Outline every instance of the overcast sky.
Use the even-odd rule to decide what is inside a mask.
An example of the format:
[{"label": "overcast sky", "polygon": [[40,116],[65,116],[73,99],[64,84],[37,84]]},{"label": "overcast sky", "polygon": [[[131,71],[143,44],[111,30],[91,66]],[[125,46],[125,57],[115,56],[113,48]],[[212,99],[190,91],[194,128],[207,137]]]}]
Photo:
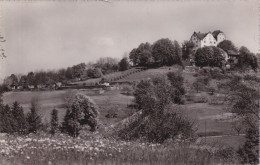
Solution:
[{"label": "overcast sky", "polygon": [[168,38],[172,40],[177,40],[180,44],[185,40],[189,40],[191,35],[195,31],[205,32],[217,30],[222,30],[226,35],[227,39],[232,40],[236,46],[246,46],[253,52],[258,52],[258,5],[257,1],[208,1],[184,1],[180,2],[168,1],[115,1],[111,3],[98,1],[94,2],[68,2],[64,1],[60,2],[45,1],[31,2],[0,2],[0,19],[1,31],[6,40],[5,46],[7,58],[1,60],[0,79],[12,73],[26,73],[30,71],[44,70],[64,68],[70,66],[83,62],[94,62],[101,57],[112,57],[121,58],[125,52],[129,52],[143,42],[148,42],[152,43],[161,38]]}]

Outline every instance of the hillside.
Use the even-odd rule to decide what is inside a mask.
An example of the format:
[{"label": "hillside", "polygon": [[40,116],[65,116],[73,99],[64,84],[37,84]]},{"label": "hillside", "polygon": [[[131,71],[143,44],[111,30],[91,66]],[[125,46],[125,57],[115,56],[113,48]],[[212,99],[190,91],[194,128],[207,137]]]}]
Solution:
[{"label": "hillside", "polygon": [[[8,92],[3,94],[3,98],[4,104],[8,104],[11,106],[14,101],[18,101],[23,108],[25,113],[27,113],[30,111],[31,103],[32,98],[37,98],[41,108],[39,112],[44,122],[50,120],[50,116],[51,112],[54,108],[58,110],[59,121],[62,121],[66,111],[65,105],[66,105],[65,97],[68,97],[72,93],[83,93],[91,97],[95,101],[99,108],[100,114],[100,121],[106,126],[114,123],[121,120],[131,114],[133,110],[127,108],[127,105],[132,103],[133,97],[121,94],[120,91],[114,90],[116,91],[106,91],[99,95],[99,89],[92,89],[90,90],[73,90],[51,91],[34,91],[12,92]],[[118,117],[114,118],[110,118],[104,117],[109,113],[116,113]]]}]

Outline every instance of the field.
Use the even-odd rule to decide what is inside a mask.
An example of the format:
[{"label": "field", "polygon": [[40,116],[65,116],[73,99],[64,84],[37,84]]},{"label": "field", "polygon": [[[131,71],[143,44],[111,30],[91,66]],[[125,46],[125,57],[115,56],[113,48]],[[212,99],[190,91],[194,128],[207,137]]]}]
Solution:
[{"label": "field", "polygon": [[[210,100],[219,99],[223,96],[216,91],[214,95],[210,95],[206,92],[196,92],[189,88],[196,78],[192,72],[182,72],[185,86],[188,90],[187,91],[191,96],[190,100],[186,100],[185,105],[173,105],[177,110],[194,122],[199,137],[196,142],[190,146],[177,146],[173,143],[169,144],[149,144],[137,142],[128,142],[112,139],[108,137],[104,138],[101,129],[95,134],[89,133],[83,134],[78,138],[72,138],[62,134],[55,135],[54,137],[45,134],[41,135],[32,135],[19,137],[11,136],[0,141],[0,146],[8,145],[12,147],[8,150],[0,150],[1,154],[10,160],[6,162],[0,162],[5,164],[7,163],[16,164],[21,160],[26,164],[33,164],[36,162],[40,164],[71,164],[146,164],[169,164],[173,162],[180,164],[196,164],[212,164],[221,163],[222,160],[218,158],[215,151],[210,151],[216,146],[216,150],[221,148],[230,146],[236,149],[245,141],[244,135],[237,136],[231,125],[233,114],[229,112],[227,104],[212,104]],[[44,91],[34,91],[10,92],[4,93],[3,98],[4,103],[11,105],[13,101],[17,101],[23,106],[25,113],[29,112],[32,98],[37,98],[41,107],[40,114],[45,122],[49,121],[52,109],[56,108],[59,113],[59,121],[61,123],[66,111],[66,98],[72,93],[83,93],[89,96],[95,101],[99,108],[100,114],[99,120],[101,128],[107,128],[113,124],[118,123],[136,112],[127,106],[132,103],[134,96],[122,94],[121,90],[85,89],[72,89],[70,90]],[[137,82],[141,80],[153,78],[158,75],[166,74],[170,71],[179,71],[179,68],[169,67],[144,70],[124,76],[114,82]],[[116,118],[109,118],[105,116],[111,113],[117,114]],[[207,101],[203,102],[195,101],[201,97],[205,97]],[[180,159],[186,155],[187,155],[187,160]],[[15,157],[8,156],[16,153]],[[37,150],[41,147],[41,153]],[[39,156],[43,159],[37,160]],[[215,83],[214,79],[211,84]]]},{"label": "field", "polygon": [[66,135],[61,134],[54,136],[43,134],[36,135],[32,135],[16,137],[11,135],[3,136],[0,141],[0,164],[11,165],[25,164],[28,165],[48,165],[57,164],[70,165],[75,164],[79,165],[92,164],[97,164],[101,165],[106,164],[117,165],[126,164],[124,165],[133,164],[161,164],[166,165],[174,163],[179,165],[190,164],[210,165],[211,164],[222,164],[225,162],[229,162],[235,164],[239,163],[235,160],[225,160],[221,157],[222,151],[212,148],[207,148],[200,145],[192,145],[170,142],[163,144],[155,144],[135,142],[128,142],[115,139],[108,139],[90,136],[81,136],[77,138],[73,138]]},{"label": "field", "polygon": [[[54,108],[58,110],[59,120],[61,122],[64,116],[66,111],[65,106],[65,97],[69,95],[69,93],[76,92],[84,93],[89,96],[95,101],[98,106],[100,110],[100,120],[104,125],[108,125],[112,123],[120,120],[126,117],[130,114],[133,113],[131,109],[127,108],[127,105],[132,103],[133,97],[121,94],[119,90],[111,91],[106,91],[102,94],[98,94],[99,89],[85,90],[78,90],[73,90],[51,91],[32,91],[14,92],[10,92],[4,93],[3,98],[4,103],[11,105],[14,101],[18,101],[24,109],[25,114],[30,111],[30,105],[32,98],[36,98],[39,100],[39,104],[41,108],[39,113],[44,121],[49,121],[51,112]],[[104,116],[111,110],[118,112],[118,117],[109,119]]]}]

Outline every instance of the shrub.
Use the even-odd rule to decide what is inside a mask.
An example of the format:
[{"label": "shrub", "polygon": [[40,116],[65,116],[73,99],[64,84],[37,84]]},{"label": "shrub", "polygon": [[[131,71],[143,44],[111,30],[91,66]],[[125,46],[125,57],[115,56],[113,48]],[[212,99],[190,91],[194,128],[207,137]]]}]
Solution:
[{"label": "shrub", "polygon": [[26,120],[26,118],[24,114],[23,109],[19,104],[19,103],[15,101],[13,104],[12,108],[12,112],[15,122],[16,120],[16,125],[15,132],[24,133],[26,133],[28,129],[28,124]]},{"label": "shrub", "polygon": [[91,131],[95,131],[97,127],[97,118],[99,114],[97,105],[96,105],[92,99],[85,95],[78,93],[80,94],[76,94],[71,104],[68,108],[62,125],[62,130],[66,132],[75,137],[79,135],[79,132],[81,128],[81,125],[89,125],[91,128],[90,132]]},{"label": "shrub", "polygon": [[133,87],[130,85],[122,85],[122,92],[128,95],[134,94],[133,93]]},{"label": "shrub", "polygon": [[259,164],[259,130],[258,126],[254,126],[249,128],[248,129],[246,133],[246,141],[243,146],[239,148],[238,153],[241,159],[241,163],[246,164]]},{"label": "shrub", "polygon": [[58,111],[55,109],[53,109],[51,115],[51,129],[50,133],[53,134],[55,134],[58,129],[59,125],[58,120]]},{"label": "shrub", "polygon": [[181,136],[185,139],[192,137],[193,133],[193,123],[188,120],[171,108],[174,101],[175,96],[176,92],[175,93],[174,89],[179,89],[173,87],[182,87],[182,77],[179,77],[174,74],[169,74],[170,80],[164,76],[155,78],[150,80],[142,81],[138,84],[134,93],[135,98],[135,102],[140,110],[142,108],[142,113],[141,117],[136,119],[123,129],[119,130],[119,137],[130,140],[131,139],[135,139],[137,138],[146,140],[150,142],[157,142],[161,143],[168,139],[173,139],[179,136]]},{"label": "shrub", "polygon": [[35,133],[42,127],[42,123],[41,118],[38,114],[38,112],[40,108],[39,103],[38,105],[38,101],[37,99],[33,99],[31,102],[31,107],[30,111],[27,115],[27,118],[26,118],[29,125],[29,130],[27,130],[31,133]]},{"label": "shrub", "polygon": [[184,78],[179,74],[177,74],[173,72],[169,72],[167,75],[169,82],[170,80],[171,85],[173,88],[174,95],[173,98],[173,102],[177,104],[183,104],[184,102],[183,98],[181,97],[185,94],[185,90],[183,85],[184,83]]},{"label": "shrub", "polygon": [[214,87],[209,87],[208,90],[210,95],[214,95],[215,89]]},{"label": "shrub", "polygon": [[[163,113],[149,116],[140,120],[135,121],[132,123],[127,127],[119,131],[119,137],[128,140],[138,139],[142,139],[149,142],[162,143],[166,140],[171,139],[175,139],[181,137],[181,139],[192,140],[194,139],[195,132],[193,127],[193,123],[182,116],[182,115],[175,112],[170,112],[172,113]],[[172,109],[169,111],[173,111]]]},{"label": "shrub", "polygon": [[107,118],[117,118],[118,117],[117,110],[115,110],[116,107],[109,109],[107,114],[104,116]]},{"label": "shrub", "polygon": [[223,148],[222,148],[216,151],[216,156],[222,159],[223,160],[225,161],[223,162],[232,162],[232,160],[236,160],[237,158],[236,152],[234,148],[232,147],[225,147]]}]

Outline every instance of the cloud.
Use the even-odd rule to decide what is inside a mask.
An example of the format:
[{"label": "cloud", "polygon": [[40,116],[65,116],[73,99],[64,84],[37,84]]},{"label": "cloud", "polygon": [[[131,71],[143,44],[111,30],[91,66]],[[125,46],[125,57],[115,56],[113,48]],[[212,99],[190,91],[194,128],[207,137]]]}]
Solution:
[{"label": "cloud", "polygon": [[112,38],[107,37],[103,37],[98,39],[97,43],[102,46],[110,46],[108,47],[113,46],[115,45],[115,43]]}]

